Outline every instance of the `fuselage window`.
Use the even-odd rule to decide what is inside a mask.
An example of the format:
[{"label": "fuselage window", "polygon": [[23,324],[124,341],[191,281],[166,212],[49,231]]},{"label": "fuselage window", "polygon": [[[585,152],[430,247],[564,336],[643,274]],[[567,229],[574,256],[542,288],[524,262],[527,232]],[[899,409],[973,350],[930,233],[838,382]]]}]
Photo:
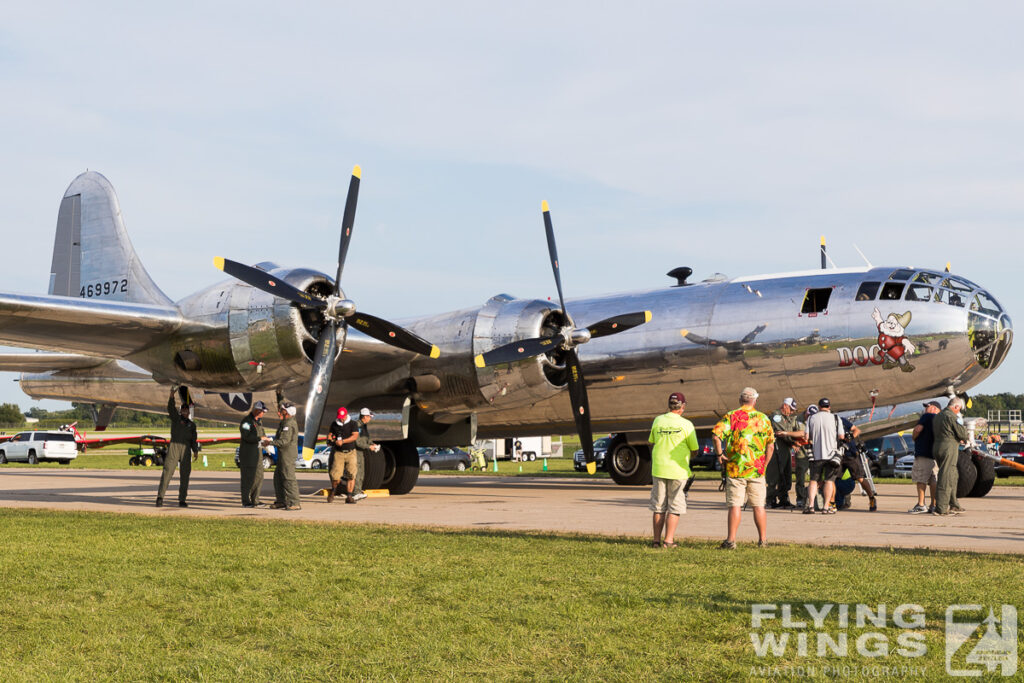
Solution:
[{"label": "fuselage window", "polygon": [[912,283],[907,286],[905,296],[905,300],[910,301],[931,301],[932,289],[930,286]]},{"label": "fuselage window", "polygon": [[822,288],[820,289],[807,289],[801,310],[801,314],[816,314],[826,311],[833,288]]},{"label": "fuselage window", "polygon": [[880,298],[882,300],[899,300],[903,292],[904,284],[895,282],[888,282],[883,286]]},{"label": "fuselage window", "polygon": [[944,289],[936,290],[935,300],[952,306],[961,307],[965,307],[965,298],[959,293]]},{"label": "fuselage window", "polygon": [[976,287],[955,278],[947,278],[942,281],[941,286],[951,289],[957,292],[969,293],[973,291]]},{"label": "fuselage window", "polygon": [[901,270],[894,271],[889,277],[890,280],[907,280],[914,274],[914,270],[904,269],[899,269]]},{"label": "fuselage window", "polygon": [[856,297],[856,301],[867,301],[874,300],[877,294],[880,283],[878,282],[865,282],[860,285]]},{"label": "fuselage window", "polygon": [[927,284],[937,284],[940,279],[941,281],[941,276],[933,273],[921,272],[916,275],[913,280],[915,282],[919,282]]}]

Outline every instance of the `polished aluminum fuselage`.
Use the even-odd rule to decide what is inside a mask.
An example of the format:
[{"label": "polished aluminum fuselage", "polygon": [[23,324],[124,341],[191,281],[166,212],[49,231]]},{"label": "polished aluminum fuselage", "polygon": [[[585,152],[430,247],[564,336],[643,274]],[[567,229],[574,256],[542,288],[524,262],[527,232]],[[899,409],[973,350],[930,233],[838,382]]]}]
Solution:
[{"label": "polished aluminum fuselage", "polygon": [[[760,393],[759,407],[772,410],[790,395],[802,406],[827,395],[839,410],[900,403],[973,387],[999,366],[1013,338],[1010,320],[987,295],[979,310],[970,310],[977,286],[956,279],[965,305],[956,307],[943,300],[856,300],[864,282],[888,283],[895,272],[924,277],[912,269],[876,268],[829,270],[714,281],[566,302],[572,321],[580,327],[625,312],[650,310],[653,320],[627,332],[590,341],[578,348],[586,377],[595,431],[641,432],[663,411],[668,393],[681,390],[687,397],[686,416],[705,427],[738,404],[739,391],[750,385]],[[330,402],[357,408],[362,400],[412,399],[413,409],[440,426],[469,421],[481,437],[574,432],[570,403],[558,379],[559,359],[554,355],[494,368],[475,368],[473,356],[512,340],[540,335],[555,314],[549,302],[498,297],[477,308],[403,321],[405,326],[442,347],[442,358],[433,360],[401,352],[354,333],[350,335],[331,384]],[[23,376],[22,387],[30,396],[112,404],[163,412],[169,382],[196,386],[200,417],[239,420],[253,399],[273,400],[277,391],[301,405],[305,403],[310,362],[300,353],[304,333],[296,321],[296,309],[281,300],[263,300],[248,287],[234,285],[193,296],[181,310],[187,323],[161,345],[129,358],[138,368],[120,362],[90,369]],[[891,314],[906,322],[904,336],[915,349],[900,363],[887,362],[874,309],[885,319]],[[183,349],[209,349],[204,373],[189,373],[168,359]],[[803,312],[809,291],[831,291],[823,310]],[[249,394],[232,407],[220,394]],[[945,292],[933,270],[934,294]]]}]

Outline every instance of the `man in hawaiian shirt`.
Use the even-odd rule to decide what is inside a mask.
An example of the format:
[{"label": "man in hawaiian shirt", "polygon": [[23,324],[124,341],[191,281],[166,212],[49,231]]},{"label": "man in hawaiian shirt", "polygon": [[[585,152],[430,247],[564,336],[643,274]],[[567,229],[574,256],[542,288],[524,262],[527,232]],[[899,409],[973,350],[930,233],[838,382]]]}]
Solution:
[{"label": "man in hawaiian shirt", "polygon": [[726,414],[715,426],[712,431],[715,449],[727,477],[726,486],[726,503],[729,508],[728,519],[728,537],[719,547],[726,549],[736,549],[735,538],[741,518],[741,509],[745,502],[749,501],[754,510],[754,519],[759,535],[759,547],[766,544],[767,515],[765,510],[766,494],[765,471],[774,451],[775,435],[768,417],[754,408],[758,395],[755,389],[746,386],[740,394],[741,407]]}]

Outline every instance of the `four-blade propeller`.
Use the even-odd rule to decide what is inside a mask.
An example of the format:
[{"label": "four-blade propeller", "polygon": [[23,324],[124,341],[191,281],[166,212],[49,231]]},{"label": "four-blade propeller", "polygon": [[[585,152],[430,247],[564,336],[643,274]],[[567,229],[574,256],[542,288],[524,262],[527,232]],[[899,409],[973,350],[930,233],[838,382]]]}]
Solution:
[{"label": "four-blade propeller", "polygon": [[337,273],[332,294],[324,298],[311,295],[275,278],[271,274],[257,268],[219,257],[214,259],[215,266],[226,273],[256,288],[295,303],[301,307],[322,310],[326,322],[320,332],[313,361],[313,369],[305,412],[303,456],[308,462],[312,457],[326,400],[337,353],[334,347],[339,326],[349,324],[367,335],[390,345],[434,358],[440,355],[438,347],[403,328],[378,317],[356,312],[355,303],[341,297],[340,283],[353,228],[361,173],[360,167],[355,165],[350,183],[343,216]]},{"label": "four-blade propeller", "polygon": [[589,404],[583,375],[576,347],[592,339],[619,333],[650,321],[651,315],[650,311],[635,312],[611,317],[584,328],[576,329],[565,308],[555,238],[548,203],[543,201],[542,208],[549,253],[563,319],[569,323],[558,332],[551,336],[514,341],[479,355],[475,358],[476,366],[481,367],[508,363],[529,358],[560,349],[564,352],[568,381],[568,390],[578,433],[585,456],[589,473],[595,473],[593,441]]}]

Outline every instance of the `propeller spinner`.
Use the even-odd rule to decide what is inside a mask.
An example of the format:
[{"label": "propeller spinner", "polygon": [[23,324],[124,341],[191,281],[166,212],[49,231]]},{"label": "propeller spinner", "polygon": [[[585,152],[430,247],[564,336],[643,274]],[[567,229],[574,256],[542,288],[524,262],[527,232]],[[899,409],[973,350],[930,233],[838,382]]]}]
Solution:
[{"label": "propeller spinner", "polygon": [[256,288],[292,302],[301,307],[322,310],[327,324],[321,329],[313,360],[313,369],[305,412],[305,428],[303,454],[305,460],[311,460],[328,394],[328,390],[337,354],[334,347],[339,326],[350,324],[369,336],[393,346],[434,358],[440,355],[439,348],[402,327],[378,317],[356,311],[356,303],[341,297],[340,283],[353,228],[362,169],[357,165],[353,170],[343,216],[337,273],[332,294],[323,298],[304,292],[260,269],[220,257],[214,259],[215,266],[229,275]]},{"label": "propeller spinner", "polygon": [[549,253],[563,319],[570,323],[558,332],[546,337],[524,339],[509,343],[477,356],[474,361],[478,367],[492,366],[530,358],[559,349],[564,351],[568,380],[568,389],[576,427],[586,459],[588,472],[593,475],[596,471],[589,404],[583,374],[576,347],[592,339],[619,333],[650,321],[651,311],[643,311],[614,316],[584,328],[576,328],[565,307],[556,244],[548,202],[542,201],[542,210]]}]

